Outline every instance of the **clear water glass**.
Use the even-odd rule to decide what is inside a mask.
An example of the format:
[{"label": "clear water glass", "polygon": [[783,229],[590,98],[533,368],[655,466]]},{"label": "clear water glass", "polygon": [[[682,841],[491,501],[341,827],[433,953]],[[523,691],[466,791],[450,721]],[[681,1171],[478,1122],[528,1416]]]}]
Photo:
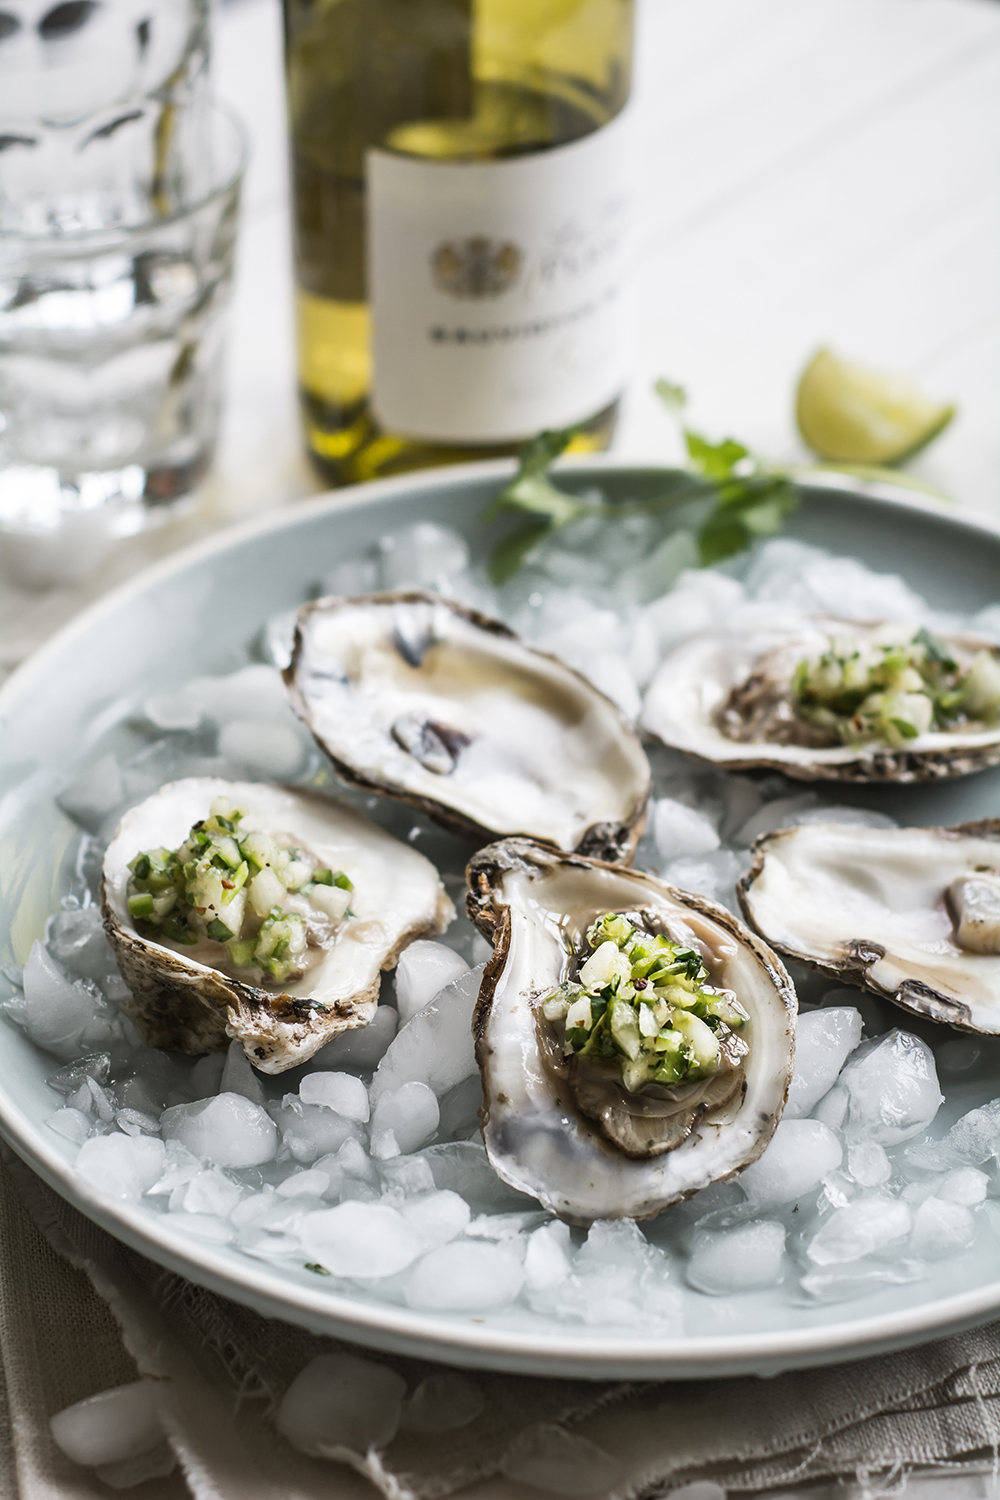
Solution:
[{"label": "clear water glass", "polygon": [[[114,537],[136,532],[183,507],[211,461],[219,418],[224,319],[231,284],[240,182],[246,156],[242,131],[227,110],[206,103],[174,118],[169,171],[160,183],[161,201],[147,203],[143,220],[124,212],[96,228],[53,222],[34,231],[0,228],[0,541],[8,571],[27,583],[44,583],[82,576]],[[91,197],[92,219],[101,217],[100,202],[125,201],[118,189]]]}]

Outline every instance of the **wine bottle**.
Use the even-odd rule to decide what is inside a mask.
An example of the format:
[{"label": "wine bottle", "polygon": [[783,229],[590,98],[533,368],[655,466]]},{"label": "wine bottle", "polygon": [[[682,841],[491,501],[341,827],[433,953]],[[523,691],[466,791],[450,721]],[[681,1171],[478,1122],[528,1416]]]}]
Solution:
[{"label": "wine bottle", "polygon": [[346,483],[438,463],[510,453],[538,428],[577,425],[576,451],[607,446],[627,370],[627,319],[623,304],[629,225],[627,128],[631,62],[632,0],[283,0],[291,145],[300,393],[307,448],[329,482]]}]

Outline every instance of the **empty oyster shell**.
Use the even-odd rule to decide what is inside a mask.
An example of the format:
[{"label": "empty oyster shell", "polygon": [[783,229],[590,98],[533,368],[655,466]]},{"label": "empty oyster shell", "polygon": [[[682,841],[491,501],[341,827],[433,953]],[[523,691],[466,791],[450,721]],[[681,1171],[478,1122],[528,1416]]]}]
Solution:
[{"label": "empty oyster shell", "polygon": [[[621,1217],[647,1217],[749,1164],[763,1152],[781,1116],[792,1071],[795,999],[787,973],[769,949],[725,909],[694,894],[674,889],[643,873],[549,850],[527,840],[511,839],[481,850],[468,865],[468,913],[495,947],[483,979],[473,1024],[484,1089],[483,1132],[488,1157],[500,1177],[563,1217],[579,1222]],[[617,912],[700,952],[713,984],[733,991],[750,1018],[741,1034],[748,1044],[739,1088],[716,1101],[710,1094],[677,1092],[684,1127],[655,1154],[628,1154],[642,1144],[613,1142],[559,1065],[553,1057],[541,1003],[564,978],[590,924],[605,912]],[[621,1112],[632,1115],[638,1129],[657,1120],[645,1119],[641,1092],[627,1097],[622,1087]]]},{"label": "empty oyster shell", "polygon": [[1000,1034],[1000,819],[945,828],[880,829],[841,825],[811,824],[767,834],[754,844],[752,867],[741,883],[739,897],[748,922],[785,957],[869,990],[918,1015],[970,1031]]},{"label": "empty oyster shell", "polygon": [[430,593],[408,592],[316,601],[300,610],[293,659],[285,674],[293,704],[345,779],[420,808],[445,826],[481,842],[509,834],[525,834],[565,850],[580,848],[610,859],[629,858],[640,833],[650,787],[649,766],[636,734],[617,708],[586,679],[556,659],[529,646],[500,623]]},{"label": "empty oyster shell", "polygon": [[[216,1052],[236,1036],[252,1064],[265,1073],[278,1073],[303,1062],[339,1032],[367,1024],[377,1007],[381,970],[393,966],[404,948],[415,938],[440,934],[455,914],[433,865],[422,855],[332,799],[268,784],[233,783],[211,778],[192,778],[167,785],[124,816],[106,853],[101,897],[105,929],[132,998],[123,1005],[149,1043],[190,1053]],[[187,951],[143,934],[128,908],[129,863],[152,849],[177,850],[220,796],[245,810],[240,831],[287,835],[332,870],[343,871],[353,883],[349,910],[303,976],[284,986],[251,983],[212,965],[222,945],[203,942]]]},{"label": "empty oyster shell", "polygon": [[[641,726],[669,746],[729,769],[774,768],[800,780],[892,781],[912,782],[960,776],[1000,762],[1000,725],[965,724],[948,730],[932,729],[894,747],[882,742],[836,743],[796,715],[790,687],[797,662],[824,653],[833,638],[865,644],[894,625],[890,622],[860,623],[828,616],[805,616],[786,612],[767,615],[755,612],[754,618],[707,630],[684,639],[665,657],[646,694]],[[945,636],[940,638],[966,664],[981,650],[1000,659],[1000,650],[990,641],[969,636]]]}]

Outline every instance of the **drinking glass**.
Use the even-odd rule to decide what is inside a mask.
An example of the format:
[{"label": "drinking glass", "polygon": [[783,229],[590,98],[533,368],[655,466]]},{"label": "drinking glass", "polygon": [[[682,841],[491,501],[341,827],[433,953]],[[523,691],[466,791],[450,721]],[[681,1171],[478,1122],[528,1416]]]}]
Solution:
[{"label": "drinking glass", "polygon": [[[246,153],[242,131],[228,111],[203,99],[173,114],[157,178],[134,177],[127,192],[117,183],[74,199],[74,214],[59,216],[52,208],[43,223],[35,199],[29,227],[0,225],[0,544],[8,571],[29,584],[82,577],[113,538],[136,532],[183,507],[211,460],[218,424],[225,310],[230,291],[239,191]],[[124,122],[123,130],[142,125],[140,118]]]}]

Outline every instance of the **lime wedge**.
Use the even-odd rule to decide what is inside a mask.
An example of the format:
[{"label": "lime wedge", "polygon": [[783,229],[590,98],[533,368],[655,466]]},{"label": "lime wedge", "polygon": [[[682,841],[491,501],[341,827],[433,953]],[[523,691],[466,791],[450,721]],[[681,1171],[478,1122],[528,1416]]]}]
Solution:
[{"label": "lime wedge", "polygon": [[823,459],[834,462],[881,465],[899,463],[924,447],[944,429],[955,413],[955,406],[932,402],[922,395],[907,377],[870,370],[842,359],[825,348],[816,354],[799,380],[796,405],[797,424],[804,441]]}]

